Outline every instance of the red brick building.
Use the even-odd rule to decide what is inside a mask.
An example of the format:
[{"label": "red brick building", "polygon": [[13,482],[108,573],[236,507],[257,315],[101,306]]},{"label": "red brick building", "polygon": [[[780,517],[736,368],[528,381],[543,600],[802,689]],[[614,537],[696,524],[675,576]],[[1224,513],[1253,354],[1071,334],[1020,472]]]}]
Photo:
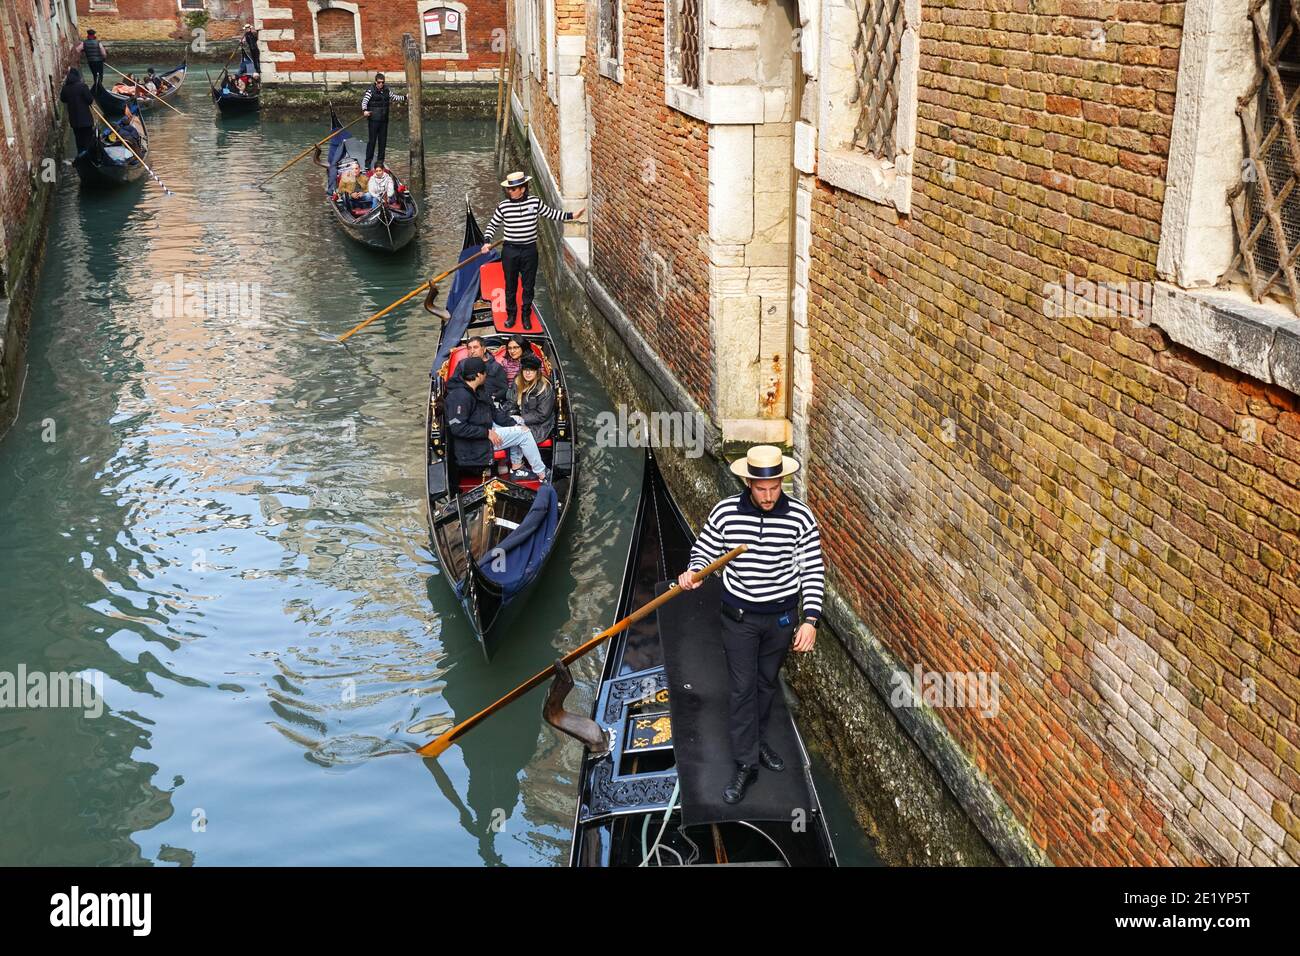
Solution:
[{"label": "red brick building", "polygon": [[31,295],[43,245],[43,233],[48,203],[58,171],[55,144],[64,131],[53,124],[58,91],[72,58],[77,35],[75,12],[68,0],[13,0],[0,5],[0,204],[0,367],[0,432],[8,426],[21,383]]},{"label": "red brick building", "polygon": [[205,12],[214,20],[247,19],[251,14],[253,0],[75,0],[78,16],[102,14],[111,15],[123,20],[162,20],[175,19],[192,12]]},{"label": "red brick building", "polygon": [[409,32],[422,46],[423,75],[427,81],[495,82],[504,41],[505,13],[503,0],[319,0],[253,0],[253,16],[261,32],[263,75],[268,82],[365,82],[378,70],[392,74],[395,82],[402,82],[403,66],[402,35]]},{"label": "red brick building", "polygon": [[[518,55],[512,109],[543,193],[571,208],[590,207],[591,223],[552,237],[558,265],[594,302],[585,321],[602,320],[677,410],[704,412],[724,440],[785,442],[806,465],[795,485],[819,515],[830,568],[829,618],[840,641],[1005,859],[1073,864],[1300,864],[1300,277],[1300,194],[1284,114],[1300,64],[1288,31],[1296,0],[1093,4],[1038,0],[1030,10],[981,1],[589,0],[583,19],[568,0],[512,0],[511,32]],[[818,652],[793,670],[838,716],[835,752],[852,754],[856,706]],[[966,677],[997,677],[997,706],[980,709],[928,691],[931,676],[949,690]]]}]

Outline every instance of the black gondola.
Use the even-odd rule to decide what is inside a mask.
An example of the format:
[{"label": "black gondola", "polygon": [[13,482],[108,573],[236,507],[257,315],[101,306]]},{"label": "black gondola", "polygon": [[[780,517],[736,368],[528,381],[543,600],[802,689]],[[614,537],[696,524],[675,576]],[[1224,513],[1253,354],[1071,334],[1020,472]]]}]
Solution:
[{"label": "black gondola", "polygon": [[125,95],[114,93],[97,81],[92,88],[96,101],[107,116],[121,116],[128,102],[135,102],[146,112],[158,106],[158,100],[167,101],[176,96],[185,78],[187,71],[187,61],[170,71],[158,75],[159,79],[165,82],[166,87],[153,96],[143,91],[137,91],[137,95]]},{"label": "black gondola", "polygon": [[[718,574],[703,587],[676,597],[610,640],[591,721],[568,713],[564,719],[588,727],[579,738],[591,741],[585,753],[569,865],[587,867],[658,865],[732,864],[786,866],[835,866],[837,860],[811,775],[807,753],[782,699],[775,703],[767,736],[788,759],[780,774],[764,770],[739,805],[724,804],[719,791],[733,768],[726,747],[726,676],[718,632]],[[620,620],[655,597],[687,566],[694,536],[668,490],[652,452],[648,450],[641,494],[615,619]],[[552,724],[567,688],[558,677],[547,706]]]},{"label": "black gondola", "polygon": [[[407,245],[415,235],[418,213],[418,207],[413,196],[390,169],[397,189],[393,202],[397,204],[355,200],[336,191],[340,163],[351,159],[364,168],[366,147],[346,129],[330,140],[326,176],[326,201],[335,220],[349,237],[368,247],[388,251],[396,251]],[[339,130],[342,125],[335,113],[331,111],[331,130]]]},{"label": "black gondola", "polygon": [[[446,381],[467,351],[463,341],[468,336],[481,334],[489,351],[500,352],[513,331],[506,331],[502,296],[492,294],[501,287],[502,266],[496,252],[456,271],[446,303],[451,314],[443,326],[431,371],[426,423],[426,465],[428,516],[432,543],[438,562],[489,656],[508,616],[503,613],[508,605],[519,604],[549,558],[572,503],[577,467],[572,414],[564,373],[554,343],[535,307],[522,334],[543,363],[543,372],[556,390],[556,423],[552,435],[538,445],[551,479],[547,484],[509,478],[509,453],[498,449],[491,468],[467,470],[454,465],[453,438],[446,429],[444,401]],[[471,210],[467,206],[462,261],[478,252],[484,239]]]},{"label": "black gondola", "polygon": [[85,186],[117,186],[136,181],[147,173],[143,161],[148,153],[148,134],[141,115],[137,112],[133,121],[138,124],[140,142],[138,146],[133,145],[135,155],[106,128],[96,127],[96,135],[90,148],[74,157],[73,164]]},{"label": "black gondola", "polygon": [[[211,88],[211,95],[214,103],[222,114],[233,115],[249,113],[258,111],[260,98],[260,79],[254,79],[253,64],[247,56],[242,56],[238,73],[232,75],[228,68],[224,68],[218,80]],[[246,92],[239,92],[239,78],[246,77]]]}]

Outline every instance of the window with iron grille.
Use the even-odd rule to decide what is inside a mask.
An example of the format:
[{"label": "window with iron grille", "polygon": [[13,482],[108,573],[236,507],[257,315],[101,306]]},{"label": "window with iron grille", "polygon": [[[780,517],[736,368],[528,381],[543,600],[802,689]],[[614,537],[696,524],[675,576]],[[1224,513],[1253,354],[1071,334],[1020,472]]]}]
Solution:
[{"label": "window with iron grille", "polygon": [[857,114],[852,139],[853,145],[869,154],[892,159],[897,150],[895,133],[898,105],[896,77],[904,28],[904,0],[854,0],[857,17],[857,31],[852,50],[854,73],[854,88],[849,102]]},{"label": "window with iron grille", "polygon": [[1256,77],[1236,106],[1241,119],[1245,152],[1241,179],[1228,194],[1238,241],[1233,267],[1244,276],[1256,301],[1271,293],[1289,296],[1294,307],[1300,312],[1300,282],[1297,275],[1297,259],[1300,255],[1300,140],[1295,121],[1300,98],[1300,0],[1250,0],[1249,14],[1254,32],[1257,67]]},{"label": "window with iron grille", "polygon": [[669,0],[673,13],[670,26],[673,55],[671,80],[677,84],[695,90],[700,89],[701,77],[701,25],[703,0]]},{"label": "window with iron grille", "polygon": [[205,9],[205,0],[179,0],[179,9],[183,11],[201,11]]},{"label": "window with iron grille", "polygon": [[610,76],[610,67],[617,67],[621,62],[622,57],[620,0],[600,0],[598,11],[597,40],[598,46],[598,63],[607,69],[601,71]]}]

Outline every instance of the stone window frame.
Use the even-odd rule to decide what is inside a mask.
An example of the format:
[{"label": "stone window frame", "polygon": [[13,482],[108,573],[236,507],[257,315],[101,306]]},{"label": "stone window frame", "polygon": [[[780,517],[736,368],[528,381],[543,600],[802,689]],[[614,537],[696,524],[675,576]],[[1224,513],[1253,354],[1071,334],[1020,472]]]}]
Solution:
[{"label": "stone window frame", "polygon": [[549,98],[554,105],[558,106],[557,42],[556,37],[557,25],[556,0],[541,0],[545,5],[543,19],[545,26],[545,89]]},{"label": "stone window frame", "polygon": [[664,84],[666,105],[708,123],[717,121],[710,115],[708,71],[707,59],[710,0],[698,0],[700,25],[699,76],[699,89],[694,89],[682,83],[679,56],[674,40],[679,18],[677,7],[682,0],[664,0]]},{"label": "stone window frame", "polygon": [[15,119],[9,98],[3,67],[0,67],[0,119],[3,123],[6,147],[13,148],[17,142],[17,134],[15,130]]},{"label": "stone window frame", "polygon": [[[347,59],[360,60],[364,58],[364,53],[360,4],[346,0],[327,0],[327,5],[323,6],[318,0],[308,0],[307,6],[311,17],[313,33],[314,56],[320,59]],[[320,12],[335,9],[344,10],[352,13],[356,46],[356,52],[345,53],[321,52],[317,17]]]},{"label": "stone window frame", "polygon": [[[465,60],[469,58],[467,50],[467,21],[468,7],[463,3],[452,0],[417,0],[417,20],[421,34],[421,60]],[[423,51],[425,38],[423,32],[423,17],[425,13],[431,10],[444,8],[452,9],[458,12],[460,16],[460,30],[461,48],[459,53],[428,53]]]},{"label": "stone window frame", "polygon": [[873,156],[854,146],[851,138],[858,114],[849,100],[856,80],[851,49],[858,30],[858,4],[872,0],[826,0],[820,25],[818,138],[817,177],[825,183],[883,205],[892,205],[900,214],[910,215],[917,118],[921,15],[921,0],[903,0],[904,29],[894,79],[898,97],[894,134],[896,154],[892,157]]},{"label": "stone window frame", "polygon": [[187,0],[176,0],[179,13],[187,13],[205,11],[207,8],[206,0],[199,0],[199,6],[185,6]]},{"label": "stone window frame", "polygon": [[1255,78],[1252,70],[1241,70],[1237,64],[1255,61],[1255,34],[1249,15],[1250,0],[1186,0],[1158,252],[1150,321],[1180,345],[1253,377],[1300,394],[1300,321],[1292,307],[1272,298],[1256,303],[1228,272],[1237,250],[1237,236],[1226,194],[1242,177],[1246,152],[1237,102]]},{"label": "stone window frame", "polygon": [[[624,25],[622,0],[597,0],[596,33],[596,66],[598,74],[621,84],[624,82],[624,40],[623,29]],[[601,25],[601,8],[612,8],[612,15],[617,25],[617,49],[614,56],[606,57],[602,48]]]}]

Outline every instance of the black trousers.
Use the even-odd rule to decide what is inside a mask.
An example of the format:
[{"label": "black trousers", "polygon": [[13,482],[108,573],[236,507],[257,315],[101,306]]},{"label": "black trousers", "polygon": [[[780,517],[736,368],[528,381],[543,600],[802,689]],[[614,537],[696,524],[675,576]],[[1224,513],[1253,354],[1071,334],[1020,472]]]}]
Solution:
[{"label": "black trousers", "polygon": [[368,136],[366,152],[366,170],[374,168],[373,160],[384,163],[388,125],[387,119],[379,120],[372,117],[368,121]]},{"label": "black trousers", "polygon": [[[777,614],[757,614],[746,611],[742,622],[738,622],[722,611],[722,640],[730,679],[729,718],[729,734],[732,756],[737,763],[757,766],[759,744],[764,738],[775,696],[779,691],[778,673],[789,651],[799,621],[797,609]],[[788,624],[780,625],[783,618]]]},{"label": "black trousers", "polygon": [[103,81],[104,65],[104,61],[87,61],[87,65],[92,75],[92,87],[96,81],[101,85]]},{"label": "black trousers", "polygon": [[93,126],[87,126],[85,127],[72,127],[78,155],[84,152],[93,145],[95,137],[95,131]]},{"label": "black trousers", "polygon": [[[538,266],[538,252],[536,243],[515,244],[506,242],[502,247],[502,261],[504,277],[505,307],[508,327],[514,324],[517,316],[522,317],[522,324],[526,326],[530,317],[534,296],[536,277]],[[516,314],[516,286],[522,279],[522,303],[520,311]]]}]

